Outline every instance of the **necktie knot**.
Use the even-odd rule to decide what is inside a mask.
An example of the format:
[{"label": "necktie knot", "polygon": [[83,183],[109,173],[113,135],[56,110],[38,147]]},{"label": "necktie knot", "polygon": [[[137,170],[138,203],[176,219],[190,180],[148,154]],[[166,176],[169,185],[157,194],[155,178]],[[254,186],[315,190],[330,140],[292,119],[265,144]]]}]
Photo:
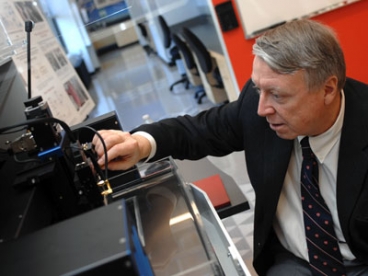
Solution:
[{"label": "necktie knot", "polygon": [[302,154],[304,159],[315,159],[315,156],[310,146],[309,142],[309,138],[310,137],[306,136],[300,142],[302,150]]}]

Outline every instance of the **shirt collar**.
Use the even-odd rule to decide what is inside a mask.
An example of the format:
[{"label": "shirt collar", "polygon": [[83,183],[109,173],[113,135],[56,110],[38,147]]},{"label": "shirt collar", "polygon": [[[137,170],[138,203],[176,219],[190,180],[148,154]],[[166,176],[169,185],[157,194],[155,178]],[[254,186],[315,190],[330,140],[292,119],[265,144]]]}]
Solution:
[{"label": "shirt collar", "polygon": [[[340,137],[343,124],[343,120],[345,111],[345,99],[343,89],[341,92],[341,104],[339,114],[334,124],[325,132],[317,136],[309,137],[309,141],[311,148],[313,152],[321,163],[323,163],[327,155],[328,155],[332,148],[338,141]],[[298,140],[300,144],[301,139],[306,136],[298,136]]]}]

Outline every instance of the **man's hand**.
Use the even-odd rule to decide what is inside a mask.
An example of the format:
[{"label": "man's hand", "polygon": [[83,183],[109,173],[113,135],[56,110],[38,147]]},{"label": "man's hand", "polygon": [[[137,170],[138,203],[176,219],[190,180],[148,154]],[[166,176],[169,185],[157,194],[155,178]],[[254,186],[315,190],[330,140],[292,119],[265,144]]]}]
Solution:
[{"label": "man's hand", "polygon": [[[139,135],[132,135],[128,132],[125,132],[116,130],[100,130],[99,133],[102,137],[106,146],[107,154],[107,165],[108,169],[113,170],[126,170],[132,167],[138,162],[143,159],[148,157],[150,153],[151,149],[151,145],[149,141],[144,137]],[[99,137],[95,135],[92,142],[95,147],[98,157],[98,164],[103,168],[106,166],[105,161],[105,154],[103,146],[101,141]]]}]

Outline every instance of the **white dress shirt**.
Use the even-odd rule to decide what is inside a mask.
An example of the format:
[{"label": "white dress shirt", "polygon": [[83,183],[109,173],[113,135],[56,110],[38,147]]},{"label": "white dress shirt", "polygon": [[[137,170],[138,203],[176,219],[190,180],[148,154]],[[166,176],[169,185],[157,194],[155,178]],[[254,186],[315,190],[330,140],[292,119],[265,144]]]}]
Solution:
[{"label": "white dress shirt", "polygon": [[132,136],[137,135],[139,135],[145,137],[149,141],[151,146],[151,150],[149,156],[142,162],[148,162],[156,153],[157,149],[157,145],[155,140],[152,135],[146,132],[142,131],[138,131],[134,133],[133,132]]},{"label": "white dress shirt", "polygon": [[[304,136],[301,136],[294,140],[294,147],[277,208],[276,218],[274,222],[274,228],[280,241],[285,248],[300,258],[308,261],[309,260],[305,235],[303,215],[301,199],[300,174],[302,161],[302,153],[300,141]],[[345,241],[341,228],[338,216],[336,200],[336,182],[337,176],[338,158],[340,143],[341,131],[343,123],[345,108],[345,100],[343,90],[342,92],[341,108],[337,119],[333,126],[323,134],[309,138],[311,148],[318,160],[319,168],[319,185],[321,193],[332,214],[336,234],[339,241],[339,245],[342,255],[345,260],[354,260],[355,258]]]}]

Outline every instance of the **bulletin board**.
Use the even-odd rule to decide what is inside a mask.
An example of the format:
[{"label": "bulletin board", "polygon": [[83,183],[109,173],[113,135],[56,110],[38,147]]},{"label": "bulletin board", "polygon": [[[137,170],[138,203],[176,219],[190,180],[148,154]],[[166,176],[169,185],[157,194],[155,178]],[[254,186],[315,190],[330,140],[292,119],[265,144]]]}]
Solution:
[{"label": "bulletin board", "polygon": [[264,0],[235,0],[237,5],[245,34],[246,39],[252,38],[260,34],[266,30],[292,20],[301,18],[310,17],[339,8],[361,0],[350,0],[346,1],[338,0],[280,0],[276,1]]},{"label": "bulletin board", "polygon": [[69,60],[60,44],[52,32],[40,9],[36,6],[32,0],[0,0],[0,37],[4,40],[0,42],[3,48],[0,48],[0,58],[11,58],[15,65],[24,82],[25,87],[28,88],[28,59],[26,35],[24,22],[30,20],[34,22],[34,27],[31,33],[30,53],[31,65],[31,96],[42,96],[43,100],[47,102],[54,117],[63,121],[69,125],[74,125],[85,120],[95,104]]}]

